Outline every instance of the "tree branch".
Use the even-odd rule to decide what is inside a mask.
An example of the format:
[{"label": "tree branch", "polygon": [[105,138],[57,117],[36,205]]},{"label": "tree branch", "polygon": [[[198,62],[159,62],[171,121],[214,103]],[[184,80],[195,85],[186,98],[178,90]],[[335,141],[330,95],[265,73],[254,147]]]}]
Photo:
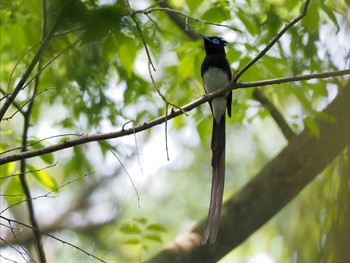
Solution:
[{"label": "tree branch", "polygon": [[31,62],[18,83],[12,92],[7,98],[0,110],[0,123],[3,119],[5,114],[12,103],[22,89],[25,84],[25,83],[39,60],[43,52],[59,26],[63,17],[64,13],[66,9],[64,8],[63,8],[60,13],[53,25],[51,29],[45,37],[42,42],[38,50],[34,56]]},{"label": "tree branch", "polygon": [[140,125],[133,128],[125,129],[108,133],[87,135],[82,135],[77,138],[43,148],[7,156],[0,158],[0,165],[15,161],[34,157],[72,147],[90,142],[117,138],[122,137],[143,131],[163,123],[167,120],[172,119],[201,105],[216,97],[218,97],[226,92],[231,90],[247,88],[292,82],[297,81],[316,79],[334,77],[348,75],[350,74],[350,69],[344,70],[333,72],[328,72],[298,76],[251,82],[239,83],[232,83],[225,88],[203,96],[200,98],[184,106],[180,109],[171,111],[167,116],[163,115],[149,122]]},{"label": "tree branch", "polygon": [[350,124],[349,120],[350,110],[350,80],[340,94],[323,112],[327,115],[337,118],[335,123],[325,120],[316,120],[320,130],[320,138],[315,138],[306,130],[292,138],[287,146],[272,160],[244,187],[224,204],[218,237],[215,243],[203,246],[199,244],[205,225],[205,218],[191,232],[175,241],[157,255],[150,259],[147,263],[188,263],[196,262],[209,263],[216,262],[239,245],[270,219],[300,192],[304,187],[333,161],[345,148],[350,142]]},{"label": "tree branch", "polygon": [[261,52],[252,60],[245,66],[235,74],[231,82],[237,82],[237,81],[242,75],[245,72],[251,67],[266,54],[279,39],[292,27],[297,23],[304,17],[307,15],[308,8],[310,3],[310,0],[306,0],[302,13],[296,18],[294,19],[283,28]]},{"label": "tree branch", "polygon": [[[32,200],[30,189],[27,182],[26,177],[26,159],[22,159],[20,162],[20,173],[19,177],[23,191],[26,197],[26,201],[28,208],[29,219],[31,224],[33,227],[34,241],[37,255],[41,263],[46,263],[46,258],[43,245],[42,240],[41,234],[39,230],[39,225],[35,216],[34,206]],[[36,74],[35,81],[31,97],[29,101],[27,109],[24,113],[24,121],[22,139],[22,147],[21,151],[23,152],[28,151],[26,147],[28,140],[28,130],[29,132],[31,114],[34,104],[37,91],[39,88],[39,74]],[[42,0],[42,26],[41,39],[44,43],[46,36],[46,22],[47,18],[46,13],[46,0]],[[40,72],[42,68],[42,60],[39,54],[38,61],[38,72]]]},{"label": "tree branch", "polygon": [[[258,100],[261,104],[269,109],[272,117],[280,128],[287,140],[289,140],[294,133],[288,125],[286,121],[284,119],[282,115],[274,105],[270,102],[266,96],[264,96],[263,92],[257,89],[255,89],[253,95],[256,100]],[[187,23],[181,19],[179,19],[179,16],[175,14],[177,13],[168,12],[168,14],[171,20],[180,28],[193,40],[198,40],[200,36],[192,31],[194,30],[190,28]],[[167,2],[168,1],[163,1],[165,2],[160,3],[160,6],[169,9],[171,8]]]},{"label": "tree branch", "polygon": [[283,134],[287,140],[290,140],[295,134],[281,114],[278,110],[269,100],[262,91],[256,88],[253,93],[254,98],[257,100],[265,107],[269,110],[272,117],[275,121],[281,130]]}]

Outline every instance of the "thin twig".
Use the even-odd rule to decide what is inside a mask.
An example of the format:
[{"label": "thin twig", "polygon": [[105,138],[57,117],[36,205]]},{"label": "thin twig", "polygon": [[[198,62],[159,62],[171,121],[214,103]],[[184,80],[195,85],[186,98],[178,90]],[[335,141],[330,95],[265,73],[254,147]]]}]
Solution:
[{"label": "thin twig", "polygon": [[166,104],[165,122],[165,137],[166,149],[167,161],[171,160],[170,159],[169,157],[168,142],[168,128],[167,130],[168,126],[168,120],[167,122],[168,111],[168,104]]},{"label": "thin twig", "polygon": [[[253,93],[256,99],[263,105],[269,108],[271,115],[279,126],[286,137],[286,138],[290,138],[292,134],[294,134],[284,119],[282,115],[277,109],[268,99],[265,95],[264,97],[263,94],[260,90],[256,89],[255,89],[254,93]],[[188,35],[190,38],[194,40],[194,41],[199,39],[198,35],[192,33],[192,29],[189,29],[188,20],[188,18],[185,19],[185,22],[177,18],[179,17],[171,13],[167,13],[172,21],[176,24],[177,24],[180,29],[185,28],[185,29],[184,33]],[[166,1],[164,1],[161,5],[166,8],[170,8],[170,7]]]},{"label": "thin twig", "polygon": [[31,62],[20,80],[17,84],[12,92],[7,98],[3,105],[0,109],[0,121],[2,121],[4,117],[5,114],[12,103],[22,89],[29,76],[33,70],[40,58],[43,52],[46,48],[60,24],[62,19],[63,19],[63,15],[67,8],[63,8],[60,13],[49,32],[43,40],[39,48],[33,58]]},{"label": "thin twig", "polygon": [[[57,192],[61,189],[68,185],[76,182],[89,175],[90,174],[84,174],[84,175],[77,178],[73,180],[67,182],[46,193],[46,194],[34,197],[31,198],[32,201],[34,201],[38,199],[45,198],[53,198],[56,196],[50,196],[52,193]],[[13,207],[17,206],[22,203],[28,201],[25,199],[11,205],[0,211],[0,215],[2,214],[9,209]],[[48,168],[50,168],[49,166]],[[42,168],[41,170],[43,170]]]},{"label": "thin twig", "polygon": [[47,88],[43,90],[32,95],[33,96],[29,99],[22,105],[9,117],[4,118],[4,119],[2,120],[7,121],[11,119],[19,112],[24,113],[23,110],[24,107],[31,102],[34,98],[43,93],[47,91],[54,90],[57,88]]},{"label": "thin twig", "polygon": [[44,70],[53,62],[64,53],[68,50],[72,48],[74,46],[79,42],[82,40],[80,39],[77,40],[68,46],[60,52],[54,57],[46,64],[39,70],[36,73],[23,87],[22,89],[26,88],[38,75],[42,73],[43,69]]},{"label": "thin twig", "polygon": [[[137,158],[141,173],[142,175],[143,173],[143,169],[141,164],[139,152],[137,138],[135,130],[133,134],[134,136],[134,137],[136,152]],[[127,124],[132,123],[134,124],[134,120],[133,122],[132,120],[127,122],[122,126],[122,129],[124,129]],[[134,126],[132,126],[132,129],[134,129]]]},{"label": "thin twig", "polygon": [[[17,252],[17,253],[21,255],[21,256],[25,262],[29,263],[29,262],[26,258],[27,255],[31,260],[35,261],[31,258],[31,257],[26,251],[22,245],[19,247],[21,247],[23,251],[21,251],[13,245],[1,237],[0,236],[0,240],[6,244],[9,247],[13,250]],[[12,233],[13,233],[14,230],[19,230],[14,228],[10,225],[10,226],[3,225],[5,224],[0,224],[2,226],[10,228]],[[10,261],[11,262],[18,263],[18,261],[11,261],[7,258],[3,257],[5,256],[0,255],[0,257],[4,258],[5,259]],[[1,259],[0,262],[2,262]]]},{"label": "thin twig", "polygon": [[[76,139],[69,140],[64,142],[49,146],[43,148],[7,156],[0,158],[0,165],[15,161],[34,157],[72,147],[90,142],[118,138],[143,131],[165,122],[165,120],[169,120],[183,114],[183,110],[174,110],[167,116],[161,116],[151,121],[142,124],[133,128],[120,130],[112,132],[100,134],[84,135]],[[347,75],[350,75],[350,69],[344,70],[333,72],[328,72],[304,75],[300,76],[280,78],[274,79],[251,82],[241,82],[233,83],[227,87],[201,97],[182,107],[185,112],[188,112],[202,104],[206,103],[216,97],[218,97],[230,90],[250,88],[254,87],[272,85],[285,83],[298,81],[302,81],[314,79],[322,79],[331,77],[335,77]]]},{"label": "thin twig", "polygon": [[137,12],[132,12],[130,5],[128,0],[124,0],[128,8],[131,17],[134,21],[137,30],[141,38],[148,60],[148,72],[152,83],[158,94],[166,104],[168,104],[174,107],[174,108],[181,109],[180,107],[168,101],[165,97],[161,92],[153,76],[152,71],[156,71],[155,67],[152,60],[149,50],[140,26],[138,21],[136,17]]},{"label": "thin twig", "polygon": [[[46,263],[46,258],[42,240],[41,233],[35,229],[39,229],[39,225],[35,215],[34,207],[29,186],[26,179],[26,160],[24,159],[20,161],[20,173],[19,177],[22,188],[24,193],[26,197],[26,201],[28,208],[29,219],[32,226],[33,226],[34,242],[36,250],[40,263]],[[37,91],[39,88],[39,74],[35,74],[35,81],[31,97],[29,101],[27,109],[24,113],[24,121],[22,139],[22,152],[24,152],[28,149],[24,146],[27,145],[29,126],[30,128],[30,120],[32,111],[34,104]],[[47,17],[46,6],[46,0],[42,0],[42,21],[41,36],[41,40],[44,44],[46,37],[46,21]],[[37,60],[38,64],[37,72],[41,72],[42,66],[42,58],[40,53]],[[50,31],[51,35],[53,35],[53,30]],[[22,89],[27,85],[22,85]]]},{"label": "thin twig", "polygon": [[138,207],[140,208],[140,197],[136,187],[129,173],[123,163],[117,155],[113,149],[106,144],[101,141],[99,143],[108,149],[114,156],[117,159],[125,173],[126,173],[129,179],[136,194],[138,203]]},{"label": "thin twig", "polygon": [[141,10],[134,11],[134,12],[130,14],[132,16],[136,14],[145,14],[145,15],[150,13],[159,11],[163,12],[167,12],[175,14],[180,16],[185,17],[186,20],[191,20],[198,23],[206,24],[215,26],[228,28],[230,29],[241,33],[242,31],[232,26],[203,20],[196,18],[193,17],[182,12],[171,8],[165,7],[157,7],[155,8],[149,8]]},{"label": "thin twig", "polygon": [[141,38],[141,40],[145,49],[148,58],[148,62],[152,67],[153,71],[156,71],[155,67],[151,58],[149,50],[146,42],[143,35],[141,28],[135,15],[135,14],[132,13],[132,10],[130,6],[129,0],[124,0],[125,4],[127,7],[129,11],[129,13],[135,24],[137,30]]},{"label": "thin twig", "polygon": [[[57,162],[54,164],[50,165],[43,168],[32,170],[27,171],[25,172],[26,174],[31,173],[33,173],[48,169],[54,167],[59,163]],[[19,176],[22,174],[20,173],[17,173],[13,174],[4,176],[0,176],[0,180],[2,180],[12,177]]]},{"label": "thin twig", "polygon": [[36,44],[31,47],[26,51],[24,53],[15,64],[10,74],[8,81],[7,88],[7,92],[8,92],[12,77],[15,70],[24,57],[31,51],[36,47],[42,43],[40,42]]},{"label": "thin twig", "polygon": [[63,134],[50,136],[36,141],[32,143],[22,146],[14,148],[1,152],[0,155],[2,155],[8,153],[12,151],[19,150],[23,149],[25,147],[27,148],[35,145],[41,142],[54,138],[70,136],[75,136],[79,137],[84,135],[85,134],[66,133],[68,134]]},{"label": "thin twig", "polygon": [[[22,110],[20,105],[19,105],[14,101],[13,100],[12,104],[17,110],[17,112],[19,112],[23,115],[24,115],[24,111]],[[5,98],[10,94],[8,93],[4,90],[1,88],[0,87],[0,92],[5,95],[4,96],[3,98]]]},{"label": "thin twig", "polygon": [[86,255],[91,257],[101,262],[106,263],[108,263],[107,262],[100,258],[86,251],[78,246],[75,245],[71,243],[61,239],[51,234],[44,232],[39,229],[35,229],[31,226],[22,222],[13,219],[7,218],[5,217],[0,215],[0,219],[2,219],[10,223],[15,223],[19,225],[23,226],[27,228],[32,229],[41,233],[41,234],[51,238],[62,243],[72,247],[80,251]]}]

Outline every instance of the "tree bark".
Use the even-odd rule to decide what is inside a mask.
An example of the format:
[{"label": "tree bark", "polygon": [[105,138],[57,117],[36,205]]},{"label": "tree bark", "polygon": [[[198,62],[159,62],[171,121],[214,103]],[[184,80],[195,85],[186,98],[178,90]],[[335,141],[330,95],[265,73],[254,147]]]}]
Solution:
[{"label": "tree bark", "polygon": [[205,220],[201,221],[193,230],[182,237],[177,239],[165,249],[148,261],[150,263],[188,263],[200,262],[205,263],[211,263],[216,262],[239,245],[270,219],[300,192],[303,188],[335,159],[350,142],[350,81],[341,89],[337,97],[323,112],[329,115],[329,120],[317,120],[320,133],[319,138],[314,137],[306,130],[292,138],[284,149],[273,159],[244,187],[224,204],[220,228],[215,244],[200,245],[200,237],[205,226]]}]

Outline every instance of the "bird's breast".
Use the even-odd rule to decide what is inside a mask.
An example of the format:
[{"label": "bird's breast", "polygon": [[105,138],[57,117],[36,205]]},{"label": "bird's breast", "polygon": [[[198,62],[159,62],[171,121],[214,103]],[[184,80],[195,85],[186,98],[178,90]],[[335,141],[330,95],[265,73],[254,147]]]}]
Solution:
[{"label": "bird's breast", "polygon": [[206,93],[210,93],[223,88],[228,84],[229,80],[227,75],[224,71],[219,68],[215,67],[212,67],[205,71],[203,78],[204,86]]},{"label": "bird's breast", "polygon": [[[203,79],[205,91],[206,93],[210,93],[223,88],[229,83],[229,79],[227,75],[224,71],[219,68],[214,67],[207,69],[203,75]],[[215,98],[211,101],[212,109],[215,121],[218,123],[220,122],[222,116],[226,115],[225,114],[227,103],[227,97],[229,96],[229,92],[224,95],[225,96]]]}]

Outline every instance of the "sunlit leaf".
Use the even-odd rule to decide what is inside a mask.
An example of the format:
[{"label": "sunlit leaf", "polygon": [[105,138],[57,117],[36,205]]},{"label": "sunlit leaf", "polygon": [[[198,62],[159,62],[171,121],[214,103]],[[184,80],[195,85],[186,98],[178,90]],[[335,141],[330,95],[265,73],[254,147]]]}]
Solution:
[{"label": "sunlit leaf", "polygon": [[137,245],[141,244],[141,241],[137,238],[131,238],[124,240],[122,243],[125,245]]},{"label": "sunlit leaf", "polygon": [[141,229],[135,224],[125,224],[123,225],[118,229],[123,233],[126,234],[139,234],[141,233]]},{"label": "sunlit leaf", "polygon": [[159,235],[151,234],[147,234],[145,237],[146,239],[160,243],[162,243],[162,240]]},{"label": "sunlit leaf", "polygon": [[317,138],[319,138],[320,132],[319,127],[316,121],[311,118],[308,116],[304,119],[304,123],[306,128],[310,133],[311,134]]},{"label": "sunlit leaf", "polygon": [[47,189],[52,190],[50,191],[55,190],[57,189],[57,185],[55,181],[52,176],[48,173],[48,171],[43,168],[40,169],[32,166],[28,166],[28,168],[32,171],[33,171],[32,173],[34,176],[40,183],[43,186]]},{"label": "sunlit leaf", "polygon": [[159,224],[151,224],[147,227],[147,231],[148,230],[159,232],[165,232],[167,231],[165,227],[163,225]]},{"label": "sunlit leaf", "polygon": [[9,180],[9,182],[6,187],[4,193],[6,201],[8,205],[12,205],[22,201],[25,200],[25,196],[23,192],[23,188],[22,188],[19,176],[14,176],[16,177],[11,177]]},{"label": "sunlit leaf", "polygon": [[[39,138],[35,138],[35,139],[29,141],[30,144],[33,149],[41,149],[45,147],[46,145],[42,142],[39,141]],[[46,163],[50,165],[52,165],[54,162],[54,157],[53,153],[47,153],[49,154],[40,155],[40,158]]]},{"label": "sunlit leaf", "polygon": [[14,172],[14,171],[16,167],[16,163],[15,162],[11,162],[0,166],[0,178],[3,177],[9,176],[15,173]]},{"label": "sunlit leaf", "polygon": [[197,9],[202,2],[201,0],[186,0],[186,3],[192,13],[197,10]]}]

